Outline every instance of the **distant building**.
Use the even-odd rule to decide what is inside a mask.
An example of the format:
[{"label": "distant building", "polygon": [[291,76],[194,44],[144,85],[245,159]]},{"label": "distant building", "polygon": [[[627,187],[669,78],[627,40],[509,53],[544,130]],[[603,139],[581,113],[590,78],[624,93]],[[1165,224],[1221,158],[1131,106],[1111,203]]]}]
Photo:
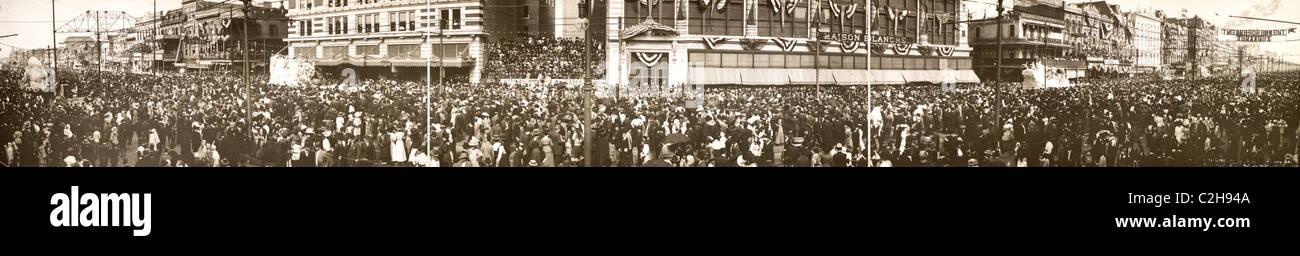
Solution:
[{"label": "distant building", "polygon": [[1133,28],[1133,45],[1136,50],[1136,61],[1135,65],[1139,72],[1154,72],[1162,68],[1162,26],[1163,20],[1155,16],[1154,13],[1142,11],[1135,11],[1126,14],[1130,24]]},{"label": "distant building", "polygon": [[1002,51],[998,50],[998,23],[995,17],[970,21],[972,29],[970,36],[970,45],[975,49],[972,53],[975,71],[985,81],[994,80],[997,74],[996,69],[1000,65],[996,65],[998,54],[1002,54],[1002,81],[1018,82],[1023,80],[1021,72],[1026,69],[1024,65],[1037,62],[1048,68],[1060,70],[1069,78],[1082,77],[1087,64],[1075,57],[1068,55],[1075,47],[1065,40],[1066,32],[1066,14],[1063,1],[1040,1],[1016,0],[1013,12],[1004,17],[1002,32]]},{"label": "distant building", "polygon": [[1217,38],[1218,30],[1213,24],[1199,17],[1194,17],[1187,20],[1188,28],[1188,59],[1190,60],[1191,70],[1198,71],[1193,73],[1198,75],[1202,74],[1201,70],[1210,70],[1212,66],[1216,63]]},{"label": "distant building", "polygon": [[243,25],[246,18],[248,22],[249,62],[255,71],[264,70],[271,54],[284,49],[285,45],[283,40],[288,20],[284,9],[271,7],[267,4],[249,7],[249,16],[245,17],[243,12],[244,6],[237,1],[223,2],[212,2],[200,0],[183,0],[180,8],[160,12],[156,17],[145,17],[134,26],[136,45],[132,47],[131,62],[146,64],[151,62],[161,70],[173,70],[186,72],[233,71],[243,67]]},{"label": "distant building", "polygon": [[1163,19],[1162,26],[1162,66],[1172,74],[1176,75],[1180,75],[1187,71],[1191,68],[1188,58],[1188,40],[1189,40],[1187,23],[1185,19],[1168,17],[1162,12],[1157,12],[1157,16]]},{"label": "distant building", "polygon": [[[425,79],[426,59],[432,58],[432,67],[446,67],[448,75],[459,74],[470,77],[470,82],[478,83],[482,73],[483,44],[489,34],[485,29],[485,1],[507,6],[527,7],[520,1],[436,0],[428,2],[431,8],[427,9],[425,0],[290,0],[286,2],[292,22],[289,27],[289,56],[313,62],[326,73],[336,74],[344,68],[354,68],[362,75],[410,79]],[[488,13],[492,15],[510,16],[521,13],[517,7]],[[522,24],[516,15],[513,20],[502,20],[507,24]],[[435,71],[433,77],[441,75]]]}]

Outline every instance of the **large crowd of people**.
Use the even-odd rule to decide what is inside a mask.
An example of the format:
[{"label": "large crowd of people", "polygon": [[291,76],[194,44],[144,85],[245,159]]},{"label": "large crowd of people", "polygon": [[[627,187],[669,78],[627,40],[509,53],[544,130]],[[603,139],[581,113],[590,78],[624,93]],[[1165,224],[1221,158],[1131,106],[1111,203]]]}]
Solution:
[{"label": "large crowd of people", "polygon": [[[485,45],[485,58],[487,58],[484,76],[495,79],[537,79],[546,78],[569,79],[583,78],[584,49],[582,39],[549,37],[543,36],[521,36],[514,39],[496,41]],[[597,43],[592,43],[591,66],[596,79],[603,77],[604,73],[595,71],[605,57],[604,45]]]},{"label": "large crowd of people", "polygon": [[[363,79],[357,86],[336,85],[295,87],[276,86],[258,82],[248,86],[249,96],[235,77],[215,74],[154,75],[61,71],[64,87],[78,89],[59,98],[27,92],[7,84],[3,89],[4,118],[0,124],[6,145],[4,164],[22,166],[585,166],[584,145],[592,145],[591,166],[837,166],[866,165],[863,131],[866,113],[864,88],[826,88],[820,93],[811,87],[711,88],[701,96],[604,98],[594,101],[591,144],[583,134],[583,95],[577,90],[543,84],[469,84],[461,78],[430,92],[432,113],[425,111],[423,82]],[[6,82],[20,80],[18,71],[5,71]],[[699,107],[685,108],[687,100],[699,100]]]},{"label": "large crowd of people", "polygon": [[[264,75],[245,87],[235,75],[98,73],[61,70],[62,97],[19,90],[23,72],[0,69],[0,140],[5,146],[3,165],[14,166],[427,166],[458,167],[499,166],[647,166],[837,166],[1294,166],[1300,138],[1297,104],[1299,74],[1261,76],[1258,93],[1243,93],[1231,79],[1172,80],[1145,79],[1085,81],[1073,87],[1029,90],[1008,83],[998,108],[993,86],[978,84],[950,91],[931,86],[841,87],[835,86],[713,87],[691,93],[605,97],[594,100],[590,112],[584,112],[585,96],[578,90],[542,82],[469,84],[465,79],[452,79],[425,95],[424,82],[365,79],[354,85],[318,80],[316,85],[297,87],[267,85]],[[592,115],[591,136],[584,136],[586,114]]]},{"label": "large crowd of people", "polygon": [[871,92],[876,107],[871,114],[873,134],[884,134],[875,143],[871,158],[881,165],[896,166],[1295,166],[1300,138],[1298,104],[1300,73],[1261,76],[1258,92],[1246,93],[1240,89],[1240,81],[1229,78],[1211,78],[1192,80],[1127,79],[1084,81],[1073,87],[1031,90],[1025,90],[1012,83],[1003,91],[1001,119],[997,119],[996,94],[992,87],[983,85],[952,91],[921,87],[895,88]]}]

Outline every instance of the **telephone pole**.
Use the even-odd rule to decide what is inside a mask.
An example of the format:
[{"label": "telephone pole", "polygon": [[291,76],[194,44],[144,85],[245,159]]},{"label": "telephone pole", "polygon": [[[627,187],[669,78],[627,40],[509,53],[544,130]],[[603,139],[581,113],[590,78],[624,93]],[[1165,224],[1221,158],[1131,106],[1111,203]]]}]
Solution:
[{"label": "telephone pole", "polygon": [[57,34],[55,12],[55,7],[54,0],[51,0],[51,23],[52,39],[52,43],[51,47],[52,57],[51,61],[53,65],[53,71],[54,77],[46,79],[52,79],[55,87],[56,96],[58,91],[57,77],[58,59],[57,50],[58,52],[57,43]]}]

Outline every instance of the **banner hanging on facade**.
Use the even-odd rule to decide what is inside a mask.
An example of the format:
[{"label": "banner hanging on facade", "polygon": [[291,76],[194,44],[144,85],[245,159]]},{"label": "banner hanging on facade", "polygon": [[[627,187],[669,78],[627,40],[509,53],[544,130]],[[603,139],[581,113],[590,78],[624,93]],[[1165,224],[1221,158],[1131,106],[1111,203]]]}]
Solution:
[{"label": "banner hanging on facade", "polygon": [[1237,41],[1244,42],[1271,42],[1274,36],[1287,36],[1292,33],[1296,32],[1297,28],[1290,28],[1288,29],[1274,29],[1268,30],[1246,29],[1222,29],[1224,35],[1235,36]]}]

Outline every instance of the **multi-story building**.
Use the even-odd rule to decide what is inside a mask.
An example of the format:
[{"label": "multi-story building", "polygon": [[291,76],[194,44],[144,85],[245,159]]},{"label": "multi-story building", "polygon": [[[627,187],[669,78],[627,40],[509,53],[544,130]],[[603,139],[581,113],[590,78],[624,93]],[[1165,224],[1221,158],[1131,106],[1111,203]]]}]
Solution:
[{"label": "multi-story building", "polygon": [[1190,68],[1189,62],[1187,58],[1188,50],[1188,30],[1185,19],[1168,17],[1163,12],[1157,11],[1157,17],[1163,19],[1162,26],[1162,65],[1169,75],[1181,75]]},{"label": "multi-story building", "polygon": [[[150,41],[157,60],[163,70],[197,71],[202,70],[232,70],[243,65],[243,50],[242,46],[245,33],[242,29],[246,19],[248,24],[247,39],[249,43],[249,63],[258,71],[267,64],[270,55],[285,48],[284,38],[288,20],[284,9],[271,7],[269,3],[249,7],[248,16],[244,15],[244,6],[237,2],[212,2],[200,0],[182,0],[182,7],[165,11],[155,18],[147,18],[137,23],[136,30],[144,33],[142,37],[154,37]],[[146,61],[148,52],[142,52],[140,61]],[[152,29],[157,27],[157,36],[153,35]]]},{"label": "multi-story building", "polygon": [[1126,72],[1131,66],[1135,52],[1131,44],[1132,34],[1129,26],[1117,10],[1117,6],[1110,5],[1103,1],[1072,4],[1078,6],[1084,17],[1084,36],[1073,38],[1080,41],[1081,51],[1086,57],[1089,69],[1094,70],[1102,70],[1116,72]]},{"label": "multi-story building", "polygon": [[[606,49],[606,83],[616,86],[670,88],[689,85],[788,85],[811,84],[840,85],[885,84],[963,82],[979,82],[971,67],[964,25],[959,22],[960,4],[958,0],[891,0],[871,1],[872,6],[861,0],[796,1],[721,0],[715,1],[665,1],[609,0],[607,4]],[[873,45],[865,44],[869,37]]]},{"label": "multi-story building", "polygon": [[1137,72],[1148,73],[1154,72],[1161,69],[1162,51],[1162,19],[1156,17],[1154,13],[1143,11],[1134,11],[1126,14],[1128,20],[1128,24],[1132,25],[1133,37],[1133,45],[1136,52],[1136,56],[1134,65]]},{"label": "multi-story building", "polygon": [[998,48],[997,18],[983,19],[970,21],[972,29],[970,36],[970,44],[973,48],[974,68],[983,80],[993,80],[996,76],[996,62],[998,54],[1002,54],[1002,80],[1007,81],[1023,81],[1022,72],[1029,63],[1040,63],[1047,68],[1064,72],[1068,78],[1079,77],[1086,65],[1082,62],[1066,54],[1075,47],[1065,41],[1066,28],[1064,3],[1059,1],[1016,0],[1013,12],[1004,17],[1002,33],[1002,48],[1000,52]]},{"label": "multi-story building", "polygon": [[1190,67],[1194,74],[1198,76],[1205,75],[1210,71],[1212,66],[1215,63],[1215,59],[1218,29],[1211,23],[1197,16],[1187,20],[1188,28],[1188,58],[1190,61]]},{"label": "multi-story building", "polygon": [[[485,14],[506,16],[520,14],[518,8],[508,9],[485,13],[485,1],[473,0],[290,0],[285,2],[292,22],[289,26],[289,57],[311,61],[325,72],[335,73],[344,68],[354,68],[358,71],[369,70],[373,72],[356,72],[363,75],[375,74],[379,76],[407,79],[425,79],[426,59],[432,59],[430,65],[445,67],[448,75],[467,75],[471,83],[478,83],[482,73],[483,44],[490,33],[485,29]],[[502,29],[509,29],[527,18],[516,16],[500,19]],[[527,7],[520,1],[492,1],[500,5]],[[434,72],[435,77],[442,74]]]}]

